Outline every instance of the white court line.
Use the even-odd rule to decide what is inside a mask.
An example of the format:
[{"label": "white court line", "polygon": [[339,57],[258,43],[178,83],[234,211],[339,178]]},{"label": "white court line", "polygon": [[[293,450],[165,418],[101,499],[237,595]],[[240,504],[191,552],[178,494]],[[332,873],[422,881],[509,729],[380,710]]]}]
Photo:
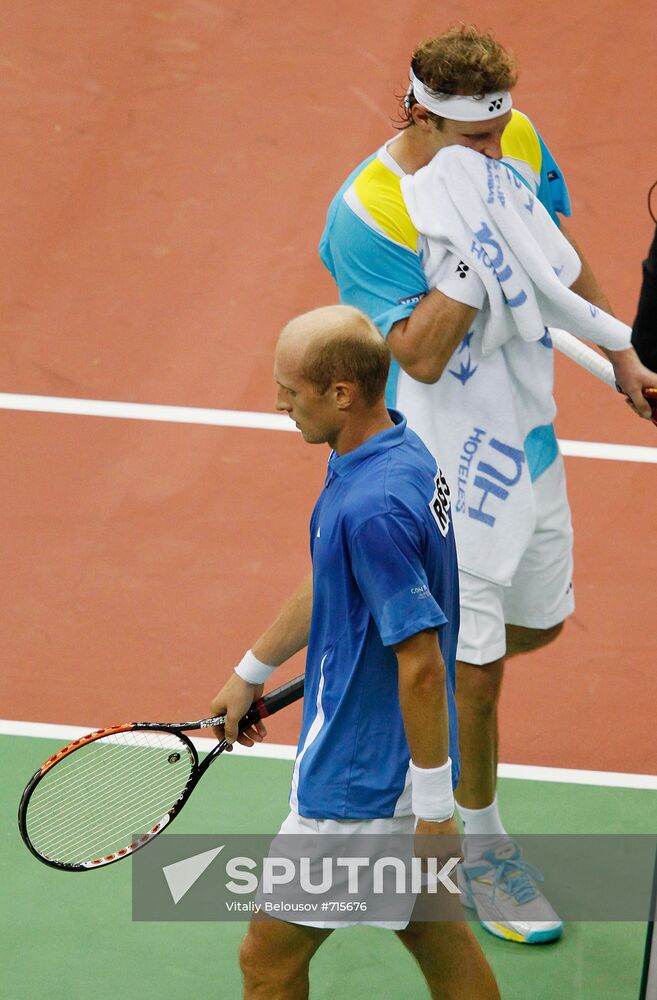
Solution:
[{"label": "white court line", "polygon": [[498,768],[498,776],[502,778],[541,781],[560,783],[649,790],[657,790],[657,775],[641,774],[632,773],[549,767],[499,763]]},{"label": "white court line", "polygon": [[607,443],[559,439],[560,450],[564,456],[646,463],[657,463],[657,447],[638,446]]},{"label": "white court line", "polygon": [[[502,778],[646,790],[657,790],[657,775],[624,773],[501,763],[497,774]],[[64,745],[90,732],[93,728],[9,720],[0,720],[0,735],[56,739]],[[233,752],[240,755],[269,759],[294,760],[296,746],[283,744],[263,743],[247,749],[236,744]],[[193,737],[193,743],[200,752],[206,752],[214,746],[217,741],[206,737]]]},{"label": "white court line", "polygon": [[[100,727],[85,727],[0,719],[0,735],[43,738],[57,740],[64,745],[90,733]],[[233,752],[239,755],[249,755],[271,759],[294,760],[296,747],[292,745],[270,743],[255,746],[250,749],[236,745]],[[211,737],[189,737],[199,752],[206,752],[216,745],[216,740]]]},{"label": "white court line", "polygon": [[65,414],[151,421],[221,426],[284,431],[297,431],[294,423],[284,414],[149,404],[72,398],[0,393],[0,409],[57,414]]},{"label": "white court line", "polygon": [[[0,409],[47,413],[165,422],[296,432],[297,428],[286,414],[135,403],[18,394],[0,393]],[[657,447],[653,447],[582,441],[560,440],[559,444],[565,456],[657,464]]]}]

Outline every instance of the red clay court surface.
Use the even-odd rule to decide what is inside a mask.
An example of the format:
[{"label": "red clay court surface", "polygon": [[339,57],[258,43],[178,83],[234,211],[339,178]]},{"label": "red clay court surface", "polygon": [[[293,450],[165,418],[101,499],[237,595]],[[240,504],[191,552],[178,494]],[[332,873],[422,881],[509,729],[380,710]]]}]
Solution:
[{"label": "red clay court surface", "polygon": [[[3,392],[266,411],[273,407],[272,350],[279,328],[294,314],[337,298],[315,254],[327,204],[349,170],[387,138],[416,41],[462,18],[492,29],[520,58],[521,76],[514,102],[535,121],[567,176],[574,206],[572,226],[618,314],[631,322],[652,227],[644,196],[657,175],[653,3],[497,3],[494,18],[476,4],[443,3],[434,15],[426,4],[225,4],[196,0],[8,4],[2,0],[2,158],[4,179],[1,386]],[[0,502],[4,666],[0,715],[5,718],[92,725],[128,718],[183,718],[203,715],[224,677],[307,568],[307,518],[322,481],[327,451],[309,447],[295,434],[1,411],[4,488]],[[657,773],[654,726],[657,699],[654,577],[655,465],[568,457],[566,461],[576,533],[576,613],[557,645],[511,664],[503,698],[501,759],[512,763]],[[657,447],[657,429],[632,417],[610,391],[558,359],[559,437]],[[296,708],[271,722],[272,740],[294,743],[299,722]],[[281,671],[282,680],[302,668],[299,660]]]}]

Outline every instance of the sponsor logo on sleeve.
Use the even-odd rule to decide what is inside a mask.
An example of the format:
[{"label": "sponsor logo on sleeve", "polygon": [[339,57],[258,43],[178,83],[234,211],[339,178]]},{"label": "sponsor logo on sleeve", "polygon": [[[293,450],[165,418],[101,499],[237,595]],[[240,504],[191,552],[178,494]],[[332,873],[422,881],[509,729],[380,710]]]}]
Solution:
[{"label": "sponsor logo on sleeve", "polygon": [[429,505],[433,517],[443,537],[446,537],[450,526],[450,520],[449,513],[451,505],[450,491],[449,486],[442,471],[438,468],[435,480],[435,489]]},{"label": "sponsor logo on sleeve", "polygon": [[416,305],[426,296],[427,292],[422,292],[396,300],[398,305]]}]

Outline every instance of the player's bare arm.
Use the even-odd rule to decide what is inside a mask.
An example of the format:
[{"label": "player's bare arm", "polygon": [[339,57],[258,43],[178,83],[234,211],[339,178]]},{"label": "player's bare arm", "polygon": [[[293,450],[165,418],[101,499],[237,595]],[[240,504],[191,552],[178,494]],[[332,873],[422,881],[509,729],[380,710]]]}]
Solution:
[{"label": "player's bare arm", "polygon": [[415,634],[394,647],[398,662],[400,703],[406,736],[414,763],[421,768],[435,768],[446,763],[449,753],[448,720],[445,667],[435,630],[427,630]]},{"label": "player's bare arm", "polygon": [[581,262],[581,271],[576,281],[572,284],[571,289],[585,299],[609,314],[614,315],[611,305],[601,288],[586,257],[583,253],[581,248],[571,233],[561,221],[560,230],[576,252]]},{"label": "player's bare arm", "polygon": [[419,382],[432,383],[438,381],[452,355],[471,327],[479,310],[448,297],[435,288],[425,296],[408,318],[393,325],[387,337],[387,343],[393,355],[407,374]]},{"label": "player's bare arm", "polygon": [[[413,763],[419,768],[433,769],[446,764],[449,754],[448,715],[445,674],[445,668],[435,630],[419,632],[394,647],[398,662],[399,674],[399,696],[406,735]],[[447,853],[454,853],[456,841],[451,841],[452,836],[458,838],[459,832],[455,820],[451,817],[441,822],[418,818],[416,829],[417,834],[432,834],[451,835]],[[430,844],[429,853],[436,854],[436,844]]]},{"label": "player's bare arm", "polygon": [[[307,645],[312,611],[312,577],[310,574],[289,599],[276,619],[254,644],[250,651],[257,660],[272,667],[277,667]],[[219,691],[211,703],[212,715],[226,715],[225,727],[216,727],[214,731],[218,739],[225,738],[245,746],[252,746],[254,742],[261,742],[266,735],[266,727],[259,721],[255,726],[238,736],[238,724],[253,702],[262,695],[263,684],[252,683],[233,673]]]},{"label": "player's bare arm", "polygon": [[313,592],[312,575],[309,574],[289,599],[278,616],[252,647],[254,655],[260,660],[273,666],[277,666],[307,646],[312,612],[312,596]]}]

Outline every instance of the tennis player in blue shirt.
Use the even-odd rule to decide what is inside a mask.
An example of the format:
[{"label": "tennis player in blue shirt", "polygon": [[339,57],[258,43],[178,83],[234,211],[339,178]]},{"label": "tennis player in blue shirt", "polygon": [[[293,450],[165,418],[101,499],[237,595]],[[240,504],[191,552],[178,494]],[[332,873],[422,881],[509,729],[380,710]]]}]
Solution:
[{"label": "tennis player in blue shirt", "polygon": [[[285,659],[307,646],[304,713],[290,796],[290,812],[280,833],[407,833],[456,835],[453,790],[459,772],[454,693],[454,677],[459,615],[458,575],[447,485],[434,459],[399,412],[386,410],[384,395],[390,355],[374,324],[358,309],[334,305],[300,316],[285,327],[276,349],[277,408],[289,414],[307,442],[332,446],[326,481],[310,521],[312,573],[286,605],[279,617],[249,650],[212,703],[213,714],[227,714],[225,737],[249,746],[267,734],[262,722],[238,738],[237,722],[262,691],[263,683]],[[297,923],[261,916],[251,924],[240,953],[247,1000],[300,1000],[308,997],[310,959],[332,930],[349,922],[307,921]],[[458,920],[438,923],[406,921],[388,924],[417,959],[433,997],[457,996],[463,1000],[493,1000],[499,996],[492,973],[467,923]]]}]

